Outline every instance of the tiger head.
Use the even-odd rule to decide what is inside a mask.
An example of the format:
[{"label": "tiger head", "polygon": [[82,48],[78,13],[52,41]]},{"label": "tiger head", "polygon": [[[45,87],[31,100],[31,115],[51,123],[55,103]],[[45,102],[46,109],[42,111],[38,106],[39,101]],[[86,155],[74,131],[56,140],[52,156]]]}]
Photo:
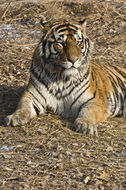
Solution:
[{"label": "tiger head", "polygon": [[41,54],[43,57],[45,64],[45,68],[46,68],[52,72],[54,72],[53,71],[62,73],[65,75],[76,75],[79,71],[83,69],[84,65],[89,62],[88,61],[90,56],[91,48],[91,43],[89,39],[86,36],[85,30],[86,26],[86,22],[84,19],[83,21],[76,23],[66,22],[56,23],[54,24],[47,30],[42,38],[41,49]]}]

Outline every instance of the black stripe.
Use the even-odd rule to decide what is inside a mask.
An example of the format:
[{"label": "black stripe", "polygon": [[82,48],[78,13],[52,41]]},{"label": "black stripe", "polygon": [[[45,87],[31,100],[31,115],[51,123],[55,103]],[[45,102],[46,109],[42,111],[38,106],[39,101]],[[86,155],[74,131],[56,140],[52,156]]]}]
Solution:
[{"label": "black stripe", "polygon": [[77,33],[77,30],[76,29],[68,28],[62,28],[64,29],[60,29],[58,32],[59,34],[66,31],[74,31],[72,32]]},{"label": "black stripe", "polygon": [[[113,116],[117,107],[117,103],[118,99],[117,93],[116,95],[114,91],[112,94],[112,95],[114,99],[114,105],[112,114]],[[111,101],[112,105],[113,105],[112,99]]]},{"label": "black stripe", "polygon": [[[75,90],[76,86],[77,85],[73,86],[73,88],[69,91],[70,92],[65,95],[63,97],[61,93],[61,95],[58,99],[64,98],[68,96],[70,96],[71,93]],[[57,92],[56,95],[58,94]],[[64,90],[66,90],[65,88]],[[81,87],[81,89],[82,89],[82,88]]]},{"label": "black stripe", "polygon": [[[117,75],[114,74],[116,73],[113,73],[113,72],[110,67],[109,67],[105,65],[104,64],[105,69],[109,71],[108,73],[107,71],[107,74],[109,78],[111,83],[114,81],[115,85],[117,86],[118,85],[116,80],[114,79],[113,75],[116,77],[117,80]],[[112,79],[111,80],[111,78],[112,78]]]},{"label": "black stripe", "polygon": [[55,40],[56,40],[56,37],[55,39],[54,32],[51,37]]},{"label": "black stripe", "polygon": [[118,68],[116,66],[112,65],[113,68],[124,78],[126,78],[126,73],[122,71]]},{"label": "black stripe", "polygon": [[58,32],[59,35],[60,33],[68,30],[68,28],[62,28],[64,29],[60,29]]},{"label": "black stripe", "polygon": [[37,116],[39,116],[40,110],[36,104],[35,101],[33,106],[36,112]]},{"label": "black stripe", "polygon": [[119,97],[121,104],[121,109],[120,107],[121,112],[121,116],[122,115],[124,107],[124,98],[121,93],[119,93]]},{"label": "black stripe", "polygon": [[96,91],[95,90],[93,97],[89,99],[85,102],[82,104],[81,105],[79,108],[78,113],[79,115],[79,113],[83,107],[85,107],[88,103],[89,102],[94,99],[96,95]]},{"label": "black stripe", "polygon": [[[58,88],[58,90],[55,95],[54,94],[52,95],[56,96],[59,94],[57,93],[61,93],[61,96],[60,97],[56,97],[58,100],[62,98],[64,98],[68,96],[73,92],[75,88],[79,86],[86,78],[87,80],[87,78],[89,75],[89,68],[88,70],[85,74],[82,79],[84,80],[79,80],[79,84],[78,81],[73,84],[70,83],[67,87],[63,89],[65,91],[66,90],[71,86],[73,85],[73,88],[68,92],[70,93],[68,93],[64,96],[62,96],[62,94],[63,90],[62,93]],[[85,85],[87,85],[89,81],[87,81],[81,88],[76,91],[77,94],[81,89],[85,87]]]},{"label": "black stripe", "polygon": [[44,100],[46,104],[46,99],[41,92],[37,89],[35,85],[36,85],[32,79],[31,82],[34,87],[40,96],[44,99]]},{"label": "black stripe", "polygon": [[[109,72],[109,75],[107,76],[111,76],[112,80],[111,78],[110,80],[113,86],[113,84],[116,83],[114,86],[114,90],[115,88],[116,86],[116,90],[117,88],[118,84],[119,85],[123,93],[124,92],[126,91],[126,88],[123,82],[119,77],[120,76],[117,76],[108,66],[106,67],[105,65],[105,67]],[[117,83],[111,74],[110,73],[111,73],[116,77]],[[118,90],[117,89],[116,91],[117,95],[118,94]],[[113,82],[114,80],[114,83]]]},{"label": "black stripe", "polygon": [[114,78],[110,77],[113,79],[110,79],[112,86],[114,90],[114,94],[115,94],[117,100],[119,101],[118,96],[118,91]]},{"label": "black stripe", "polygon": [[68,27],[68,24],[60,24],[62,25],[58,25],[55,29],[55,30],[59,30],[59,29],[64,27]]},{"label": "black stripe", "polygon": [[[114,73],[107,67],[108,70],[116,77],[118,84],[124,93],[126,90],[126,86],[125,85],[119,76],[118,76]],[[112,66],[117,72],[125,78],[126,78],[126,73],[125,73],[121,71],[116,67],[114,66]]]},{"label": "black stripe", "polygon": [[67,90],[71,85],[72,87],[72,82],[70,82],[70,84],[65,88],[63,89]]},{"label": "black stripe", "polygon": [[[44,109],[45,109],[44,105],[42,105],[35,95],[27,89],[27,90],[34,98],[43,108]],[[34,100],[33,99],[33,101],[34,101]]]},{"label": "black stripe", "polygon": [[[52,42],[48,42],[48,46],[49,52],[48,59],[52,56],[50,55],[55,53],[51,52],[51,48]],[[57,53],[56,51],[55,55]],[[55,50],[55,49],[54,48],[54,50]],[[47,61],[47,63],[48,63],[48,62]]]},{"label": "black stripe", "polygon": [[[70,93],[76,88],[74,87],[78,87],[86,78],[87,80],[87,78],[89,75],[89,68],[88,70],[83,77],[83,80],[79,80],[81,81],[79,83],[75,83],[75,85],[70,91],[68,95],[72,94]],[[85,84],[86,86],[89,81],[88,81],[81,87],[82,88],[75,92],[77,93],[83,88],[85,87]],[[66,87],[65,90],[67,89]],[[69,84],[69,86],[70,86],[70,85]]]},{"label": "black stripe", "polygon": [[75,28],[75,30],[78,30],[78,27],[72,24],[60,24],[62,25],[58,25],[55,30],[59,30],[60,28],[72,26],[71,27]]},{"label": "black stripe", "polygon": [[[56,99],[59,100],[68,96],[70,96],[70,94],[74,91],[75,87],[74,85],[73,88],[69,91],[70,92],[65,95],[62,95],[63,91],[59,91],[61,90],[59,88],[55,94],[54,95],[51,91],[50,93],[54,96],[55,96]],[[68,89],[68,87],[72,86],[70,84],[67,88],[63,89],[64,91]],[[59,93],[60,95],[60,97],[56,97],[58,96]]]},{"label": "black stripe", "polygon": [[106,67],[106,70],[110,71],[106,74],[113,76],[109,73],[112,73],[116,78],[117,80],[117,75],[112,71],[110,66],[108,65],[104,65],[105,69]]},{"label": "black stripe", "polygon": [[42,43],[43,53],[44,56],[46,51],[45,49],[46,43],[47,43],[45,39]]},{"label": "black stripe", "polygon": [[81,88],[76,91],[76,93],[77,93],[85,87],[89,82],[89,79]]},{"label": "black stripe", "polygon": [[[86,61],[90,50],[90,46],[89,39],[87,38],[85,38],[85,52],[84,50],[83,55],[85,57]],[[87,44],[88,44],[88,45],[87,46]]]},{"label": "black stripe", "polygon": [[69,26],[75,28],[77,31],[78,29],[78,27],[72,24],[69,24]]},{"label": "black stripe", "polygon": [[[45,81],[41,79],[41,72],[39,76],[38,73],[34,71],[34,70],[31,66],[31,72],[38,81],[42,83],[45,87],[45,89],[46,87],[48,91],[48,87]],[[44,72],[47,73],[47,71]]]},{"label": "black stripe", "polygon": [[117,76],[117,80],[119,85],[123,92],[126,92],[126,88],[122,80]]},{"label": "black stripe", "polygon": [[[114,115],[115,112],[118,105],[117,105],[119,101],[121,105],[122,107],[123,105],[124,101],[122,95],[121,96],[118,90],[118,86],[121,88],[122,92],[125,92],[125,86],[121,79],[116,75],[115,76],[115,72],[114,74],[113,72],[110,68],[106,67],[105,68],[109,71],[109,75],[108,76],[111,82],[112,86],[114,90],[113,94],[114,102],[114,103],[115,107],[114,105],[112,114]],[[116,78],[116,81],[113,76],[113,74]],[[121,107],[121,108],[120,112],[123,108]],[[111,98],[111,102],[113,102],[112,100]],[[110,100],[110,97],[109,98]]]},{"label": "black stripe", "polygon": [[77,101],[84,92],[85,94],[85,91],[89,89],[90,86],[86,86],[88,87],[82,91],[80,95],[79,93],[79,96],[72,102],[71,107],[72,109],[72,107]]},{"label": "black stripe", "polygon": [[94,77],[93,71],[91,75],[93,82],[95,80]]},{"label": "black stripe", "polygon": [[51,46],[52,42],[48,42],[49,53],[50,51],[51,53]]}]

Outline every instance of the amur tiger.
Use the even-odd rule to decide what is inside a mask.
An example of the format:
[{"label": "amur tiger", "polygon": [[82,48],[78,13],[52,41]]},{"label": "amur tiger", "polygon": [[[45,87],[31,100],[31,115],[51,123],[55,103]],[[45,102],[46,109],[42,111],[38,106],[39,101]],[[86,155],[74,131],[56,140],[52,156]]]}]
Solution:
[{"label": "amur tiger", "polygon": [[16,111],[11,115],[6,118],[6,125],[11,125],[13,126],[26,124],[29,120],[29,119],[44,113],[48,110],[64,117],[69,117],[74,119],[73,128],[76,132],[88,133],[97,135],[97,124],[106,120],[109,116],[112,117],[119,115],[126,117],[126,68],[120,66],[107,64],[100,64],[90,61],[90,57],[92,49],[92,43],[86,35],[86,22],[85,19],[78,22],[72,22],[64,21],[55,22],[49,27],[45,26],[44,33],[39,44],[35,50],[33,57],[29,83],[20,100]]}]

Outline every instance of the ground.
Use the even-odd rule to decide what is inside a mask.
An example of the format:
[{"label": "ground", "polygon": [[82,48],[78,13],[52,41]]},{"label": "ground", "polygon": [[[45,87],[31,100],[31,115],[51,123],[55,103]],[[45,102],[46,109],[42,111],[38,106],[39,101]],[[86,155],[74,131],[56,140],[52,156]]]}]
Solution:
[{"label": "ground", "polygon": [[50,113],[30,120],[28,124],[21,127],[4,127],[4,121],[5,117],[16,109],[17,103],[24,89],[28,82],[29,76],[29,70],[33,52],[42,35],[43,28],[40,24],[44,19],[53,21],[56,18],[80,19],[84,17],[87,19],[87,33],[94,43],[94,47],[92,59],[99,62],[109,62],[113,64],[121,64],[126,66],[126,51],[125,47],[126,43],[126,2],[123,0],[94,0],[58,1],[46,0],[40,1],[34,0],[30,1],[12,0],[1,0],[0,5],[0,95],[0,183],[0,190],[54,190],[72,190],[76,189],[81,190],[126,190],[126,120],[122,118],[117,118],[109,119],[98,126],[98,137],[92,137],[77,133],[69,129],[71,122]]}]

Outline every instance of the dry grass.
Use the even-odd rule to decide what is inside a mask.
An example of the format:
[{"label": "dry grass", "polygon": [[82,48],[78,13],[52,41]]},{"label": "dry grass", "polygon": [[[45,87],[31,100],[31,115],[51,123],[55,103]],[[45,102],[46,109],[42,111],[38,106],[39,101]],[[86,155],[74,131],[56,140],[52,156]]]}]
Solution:
[{"label": "dry grass", "polygon": [[92,59],[99,62],[108,62],[126,65],[126,52],[125,48],[126,40],[126,12],[125,8],[126,4],[123,0],[110,0],[84,1],[80,0],[74,1],[23,1],[17,0],[9,1],[2,0],[0,4],[0,53],[0,109],[0,166],[0,189],[5,190],[17,189],[34,190],[44,189],[49,190],[55,189],[62,190],[70,190],[74,189],[83,190],[126,190],[126,120],[120,118],[110,119],[99,126],[99,136],[94,138],[73,132],[69,128],[71,122],[57,116],[49,114],[33,119],[25,126],[12,128],[3,126],[5,116],[12,113],[15,109],[19,99],[29,78],[29,70],[33,52],[42,34],[42,28],[39,22],[45,18],[51,22],[57,18],[78,19],[83,17],[87,17],[87,33],[94,42],[94,49]]}]

